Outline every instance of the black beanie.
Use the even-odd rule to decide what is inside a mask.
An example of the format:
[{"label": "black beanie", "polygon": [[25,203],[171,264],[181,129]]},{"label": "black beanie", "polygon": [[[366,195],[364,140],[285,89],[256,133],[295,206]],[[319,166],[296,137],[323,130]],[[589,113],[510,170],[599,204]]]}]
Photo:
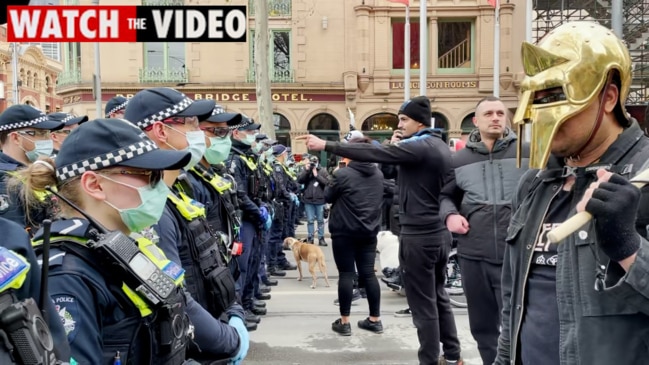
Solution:
[{"label": "black beanie", "polygon": [[430,100],[425,96],[417,96],[403,103],[398,112],[398,114],[403,114],[414,120],[423,124],[428,127],[432,126],[431,125],[432,112],[431,111]]}]

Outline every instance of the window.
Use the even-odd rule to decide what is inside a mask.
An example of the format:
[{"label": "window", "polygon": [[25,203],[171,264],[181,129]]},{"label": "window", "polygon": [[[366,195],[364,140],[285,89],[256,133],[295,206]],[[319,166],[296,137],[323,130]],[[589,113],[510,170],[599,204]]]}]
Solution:
[{"label": "window", "polygon": [[[276,82],[291,83],[294,79],[294,73],[291,64],[291,34],[290,30],[270,30],[271,35],[269,43],[269,66],[271,82]],[[250,66],[248,76],[248,82],[255,82],[255,67],[254,63],[255,55],[255,42],[254,40],[255,34],[254,30],[250,30]]]},{"label": "window", "polygon": [[473,21],[450,21],[442,20],[438,22],[438,67],[442,73],[474,73]]},{"label": "window", "polygon": [[[392,19],[392,69],[397,70],[401,70],[405,69],[405,57],[404,53],[405,31],[405,19]],[[419,47],[420,41],[419,22],[411,19],[410,24],[410,70],[419,70],[420,60]]]},{"label": "window", "polygon": [[176,82],[187,81],[188,73],[186,69],[185,56],[185,43],[145,43],[144,48],[144,67],[140,73],[140,82]]},{"label": "window", "polygon": [[[292,10],[292,0],[268,0],[268,17],[290,17]],[[255,15],[255,0],[249,0],[248,5],[249,13],[251,17]]]}]

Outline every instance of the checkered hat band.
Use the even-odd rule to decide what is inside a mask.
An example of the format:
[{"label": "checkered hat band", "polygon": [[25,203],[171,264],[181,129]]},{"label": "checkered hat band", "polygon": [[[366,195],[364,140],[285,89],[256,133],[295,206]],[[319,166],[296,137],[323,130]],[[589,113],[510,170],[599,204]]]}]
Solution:
[{"label": "checkered hat band", "polygon": [[116,106],[110,110],[106,113],[106,117],[107,117],[111,116],[109,115],[123,109],[127,106],[128,102],[128,99],[127,101],[123,103]]},{"label": "checkered hat band", "polygon": [[158,149],[155,143],[149,140],[146,140],[105,154],[58,168],[56,172],[58,180],[62,182],[81,175],[87,171],[93,171],[109,167]]},{"label": "checkered hat band", "polygon": [[225,113],[225,111],[223,107],[217,105],[213,110],[212,115],[217,115]]},{"label": "checkered hat band", "polygon": [[181,112],[189,107],[194,101],[186,96],[182,101],[164,110],[154,114],[136,123],[140,129],[144,129],[156,122],[169,118]]},{"label": "checkered hat band", "polygon": [[0,131],[19,129],[31,127],[31,126],[44,122],[48,120],[47,116],[44,115],[40,117],[29,121],[23,121],[9,124],[2,126],[0,126]]},{"label": "checkered hat band", "polygon": [[230,131],[231,130],[234,130],[242,128],[247,126],[253,124],[253,121],[250,119],[246,119],[239,124],[237,125],[228,127]]},{"label": "checkered hat band", "polygon": [[71,115],[61,120],[62,123],[66,123],[71,120],[75,118],[75,116]]}]

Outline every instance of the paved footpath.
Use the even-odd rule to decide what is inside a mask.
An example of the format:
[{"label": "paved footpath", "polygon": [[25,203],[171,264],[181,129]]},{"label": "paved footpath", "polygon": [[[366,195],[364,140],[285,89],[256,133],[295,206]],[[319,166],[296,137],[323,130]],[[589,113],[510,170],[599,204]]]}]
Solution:
[{"label": "paved footpath", "polygon": [[[352,306],[352,336],[346,337],[338,335],[331,330],[331,323],[339,316],[338,307],[333,305],[333,301],[337,296],[336,288],[338,277],[331,249],[330,239],[326,238],[330,246],[322,247],[327,259],[327,269],[331,285],[328,289],[320,275],[316,289],[309,288],[311,281],[306,264],[303,264],[303,271],[307,276],[304,281],[297,281],[298,271],[288,271],[286,277],[278,279],[280,284],[272,289],[271,300],[267,301],[268,314],[262,317],[258,330],[251,332],[251,344],[248,356],[243,364],[312,365],[353,364],[365,365],[374,364],[388,365],[405,364],[417,364],[417,355],[418,343],[415,329],[410,318],[397,318],[393,316],[394,311],[406,308],[405,298],[393,292],[381,283],[382,292],[381,305],[384,333],[380,335],[361,330],[356,327],[356,322],[368,316],[368,306],[364,298]],[[480,365],[481,363],[475,342],[470,335],[466,310],[455,309],[457,326],[466,365]],[[306,225],[300,225],[296,234],[298,238],[306,236]],[[290,261],[294,262],[291,254]]]}]

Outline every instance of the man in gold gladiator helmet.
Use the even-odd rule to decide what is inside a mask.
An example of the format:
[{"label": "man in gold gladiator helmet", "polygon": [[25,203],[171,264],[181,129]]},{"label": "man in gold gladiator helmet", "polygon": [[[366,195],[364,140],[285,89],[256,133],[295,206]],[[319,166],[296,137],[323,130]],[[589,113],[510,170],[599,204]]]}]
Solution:
[{"label": "man in gold gladiator helmet", "polygon": [[[503,266],[503,320],[496,364],[552,365],[557,364],[644,364],[649,357],[649,243],[646,239],[649,220],[649,194],[643,194],[627,181],[638,173],[649,158],[649,142],[636,122],[626,112],[624,103],[630,89],[632,66],[628,49],[612,31],[596,23],[586,22],[569,22],[555,29],[536,45],[524,43],[521,50],[526,78],[521,83],[522,97],[513,121],[521,136],[524,127],[531,127],[530,170],[522,177],[512,203],[513,214],[509,228]],[[595,219],[558,243],[551,243],[547,233],[580,210],[588,211]]]}]

